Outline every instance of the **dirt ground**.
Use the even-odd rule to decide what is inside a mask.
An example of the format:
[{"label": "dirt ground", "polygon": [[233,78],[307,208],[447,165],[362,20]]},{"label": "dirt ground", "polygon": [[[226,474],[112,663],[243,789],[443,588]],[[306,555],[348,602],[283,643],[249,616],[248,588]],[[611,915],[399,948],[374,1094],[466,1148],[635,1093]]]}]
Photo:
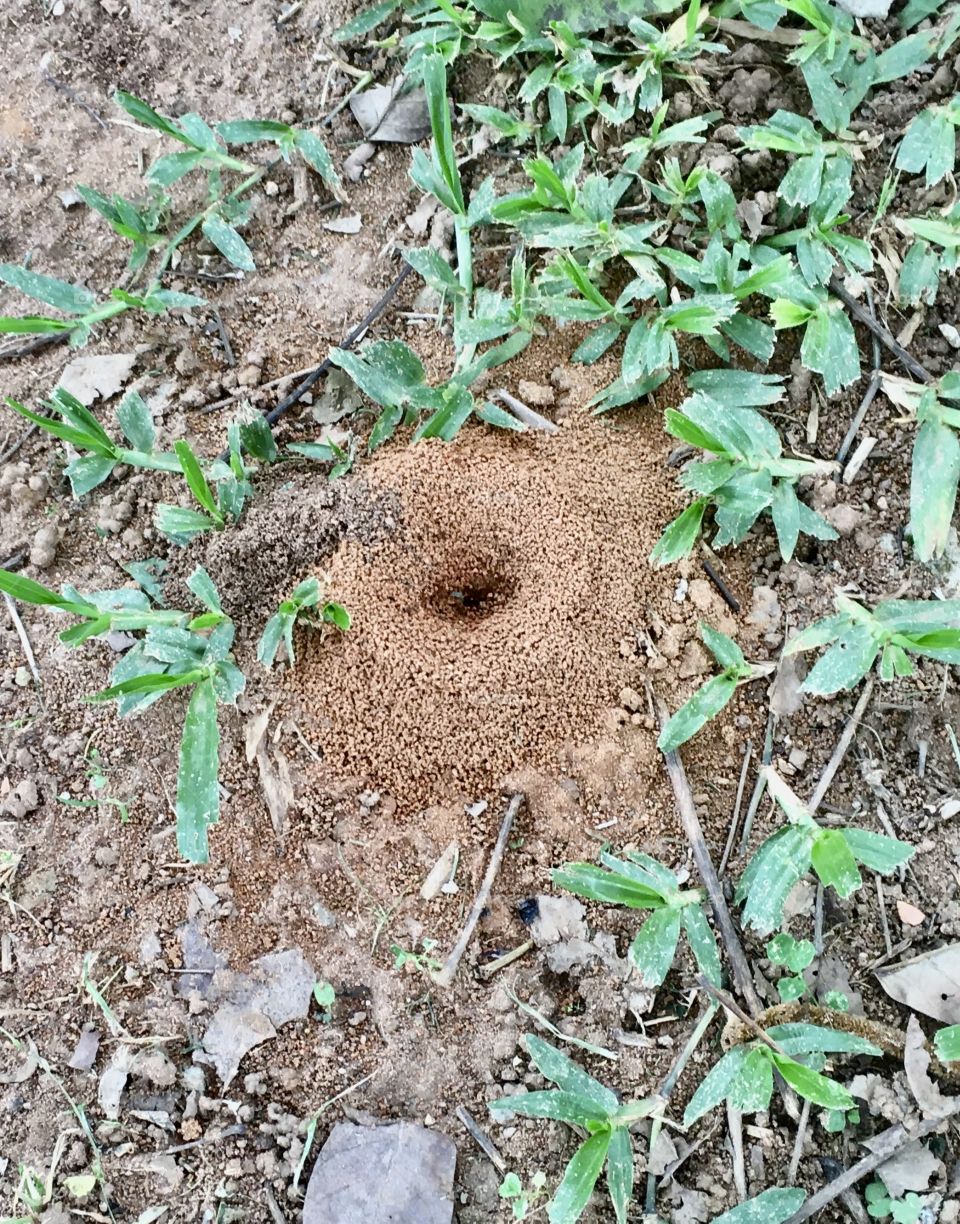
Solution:
[{"label": "dirt ground", "polygon": [[[879,396],[867,427],[879,443],[852,485],[821,480],[810,499],[841,532],[836,545],[811,542],[783,566],[768,525],[716,562],[741,608],[732,613],[695,558],[663,572],[645,564],[657,535],[682,503],[659,411],[683,394],[672,379],[648,405],[596,418],[585,405],[616,367],[569,367],[573,329],[540,338],[496,385],[536,384],[561,433],[510,438],[470,425],[453,445],[393,443],[335,485],[300,460],[266,474],[239,528],[176,553],[153,530],[152,507],[170,491],[162,475],[127,473],[78,504],[69,495],[59,446],[0,419],[0,554],[50,586],[97,590],[125,584],[121,562],[169,553],[166,595],[178,607],[194,566],[208,567],[238,628],[237,658],[249,681],[238,707],[221,716],[222,816],[204,869],[178,860],[171,809],[183,701],[175,693],[128,722],[84,698],[105,685],[114,652],[100,640],[71,651],[56,639],[63,622],[35,607],[21,609],[42,685],[35,686],[16,627],[0,608],[0,848],[21,857],[0,885],[0,1024],[25,1047],[0,1044],[0,1203],[12,1206],[22,1166],[57,1173],[43,1220],[133,1219],[158,1204],[172,1221],[299,1220],[304,1179],[334,1120],[405,1117],[442,1130],[457,1142],[456,1219],[465,1224],[508,1219],[495,1172],[455,1113],[466,1106],[526,1182],[541,1167],[553,1183],[572,1149],[559,1124],[492,1124],[486,1104],[525,1082],[519,1037],[536,1028],[513,994],[577,1038],[616,1050],[618,1062],[585,1061],[632,1098],[655,1093],[692,1027],[692,964],[682,959],[656,997],[638,989],[625,955],[636,921],[621,910],[588,906],[589,929],[613,936],[561,973],[540,946],[490,976],[483,967],[529,938],[530,898],[550,892],[549,868],[595,856],[603,841],[638,847],[686,874],[694,871],[658,751],[645,686],[675,708],[712,669],[696,633],[700,618],[735,636],[749,659],[776,661],[786,635],[828,610],[838,585],[868,598],[957,593],[957,553],[932,577],[902,556],[910,450],[895,408]],[[194,109],[210,120],[283,115],[299,123],[328,113],[351,85],[328,35],[348,15],[336,4],[308,0],[281,26],[275,2],[10,1],[0,14],[0,257],[106,290],[123,275],[122,244],[94,214],[59,197],[77,181],[135,196],[141,156],[157,143],[125,120],[109,98],[118,85],[175,114]],[[408,221],[420,197],[407,176],[409,148],[381,144],[362,181],[346,187],[358,234],[326,231],[335,201],[316,178],[303,196],[289,167],[277,165],[248,232],[259,270],[243,279],[197,280],[225,270],[217,254],[189,244],[167,284],[209,297],[229,338],[231,361],[212,310],[104,328],[90,352],[135,354],[132,376],[169,441],[186,436],[206,455],[221,449],[233,405],[201,411],[247,384],[246,401],[265,409],[284,392],[259,385],[315,365],[379,297],[396,273],[392,247],[417,242]],[[960,832],[950,814],[959,778],[947,731],[960,714],[953,675],[930,664],[913,680],[879,688],[824,809],[882,832],[878,810],[918,851],[907,875],[824,906],[820,989],[849,988],[876,1020],[905,1022],[872,975],[878,960],[921,952],[960,934]],[[293,948],[337,994],[327,1023],[316,1008],[247,1054],[225,1085],[201,1047],[226,976]],[[765,730],[765,681],[742,688],[728,712],[683,752],[714,862],[723,855],[747,744],[749,797]],[[799,704],[795,675],[781,673],[772,755],[802,794],[811,791],[849,716],[856,697]],[[324,574],[355,620],[349,634],[298,632],[298,667],[267,672],[255,662],[256,639],[278,600],[309,574]],[[734,1203],[726,1126],[714,1116],[676,1146],[699,1142],[657,1204],[662,1218],[696,1224]],[[397,969],[391,946],[443,958],[457,938],[513,791],[526,796],[493,896],[453,988],[439,989],[416,963]],[[798,375],[777,422],[800,452],[833,457],[862,393],[856,386],[821,411],[816,438],[808,437],[809,390]],[[746,123],[753,107],[776,109],[780,82],[761,100],[766,50],[732,58],[710,85]],[[749,1189],[783,1183],[793,1133],[762,1116],[745,1129]],[[451,356],[420,312],[414,276],[376,333],[405,338],[437,373]],[[2,392],[31,404],[48,391],[74,354],[55,346],[2,365]],[[914,335],[913,352],[937,373],[950,363],[937,323],[954,319],[950,286]],[[846,1141],[811,1124],[797,1182],[820,1185],[819,1154],[844,1160]],[[91,1169],[91,1149],[71,1102],[82,1111],[102,1152],[104,1185],[73,1200],[63,1182]],[[452,841],[460,847],[454,889],[424,902],[419,886]],[[719,1024],[710,1030],[677,1090],[675,1117],[719,1050]],[[325,133],[338,165],[362,137],[347,109]],[[283,441],[311,439],[319,430],[308,404],[283,422]],[[101,1044],[88,1070],[71,1069],[80,1035],[95,1030]],[[797,933],[809,933],[815,889],[793,897]],[[879,127],[896,102],[881,91],[864,112]],[[751,846],[777,825],[766,801],[754,821]],[[298,1177],[309,1122],[322,1109],[312,1149]],[[898,900],[924,911],[919,926],[902,922]],[[491,251],[481,263],[495,281],[505,256]],[[614,1219],[601,1196],[583,1219]],[[4,288],[0,308],[18,314],[24,302]],[[92,753],[107,784],[90,788]],[[82,985],[98,982],[105,1008]]]}]

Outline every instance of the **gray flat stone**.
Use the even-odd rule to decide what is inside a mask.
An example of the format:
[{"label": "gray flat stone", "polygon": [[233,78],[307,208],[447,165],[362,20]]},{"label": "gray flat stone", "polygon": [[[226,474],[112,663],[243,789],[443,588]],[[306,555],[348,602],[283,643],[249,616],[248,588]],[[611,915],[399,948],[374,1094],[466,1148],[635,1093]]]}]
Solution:
[{"label": "gray flat stone", "polygon": [[374,1127],[362,1127],[349,1122],[337,1123],[320,1152],[308,1183],[303,1210],[303,1224],[451,1224],[453,1213],[453,1187],[457,1146],[446,1136],[405,1121]]}]

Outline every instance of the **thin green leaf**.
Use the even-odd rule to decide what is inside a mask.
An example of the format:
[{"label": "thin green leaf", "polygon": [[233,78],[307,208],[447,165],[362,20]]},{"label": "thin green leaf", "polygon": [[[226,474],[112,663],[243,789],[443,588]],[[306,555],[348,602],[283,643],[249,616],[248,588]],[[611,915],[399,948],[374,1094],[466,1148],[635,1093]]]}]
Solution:
[{"label": "thin green leaf", "polygon": [[547,1208],[547,1216],[550,1224],[576,1224],[588,1204],[601,1171],[611,1142],[612,1132],[607,1128],[592,1136],[582,1144],[566,1168],[563,1178]]},{"label": "thin green leaf", "polygon": [[662,984],[673,963],[680,931],[681,915],[678,907],[666,906],[653,912],[641,927],[630,948],[630,956],[639,971],[644,987],[657,988]]},{"label": "thin green leaf", "polygon": [[97,302],[94,294],[86,288],[34,272],[15,264],[0,263],[0,280],[15,288],[28,297],[51,306],[69,315],[82,315],[91,311]]},{"label": "thin green leaf", "polygon": [[219,819],[218,751],[219,743],[216,696],[212,679],[206,678],[196,685],[189,704],[182,733],[178,773],[176,806],[178,850],[189,862],[202,863],[209,859],[207,829]]},{"label": "thin green leaf", "polygon": [[725,674],[711,678],[695,692],[665,724],[658,739],[658,746],[664,753],[674,751],[695,734],[727,705],[737,688],[737,680],[735,676]]},{"label": "thin green leaf", "polygon": [[782,1224],[802,1206],[806,1198],[805,1192],[798,1188],[772,1188],[722,1214],[714,1219],[713,1224]]},{"label": "thin green leaf", "polygon": [[821,1074],[789,1058],[779,1056],[774,1054],[773,1059],[778,1070],[783,1077],[802,1097],[823,1108],[832,1109],[851,1109],[854,1105],[854,1099],[843,1086]]},{"label": "thin green leaf", "polygon": [[246,242],[236,229],[215,212],[207,216],[202,225],[202,233],[222,255],[234,266],[243,271],[256,271],[256,266],[252,252]]},{"label": "thin green leaf", "polygon": [[606,1179],[609,1193],[614,1208],[617,1224],[626,1224],[628,1206],[632,1200],[634,1180],[633,1153],[629,1130],[625,1127],[615,1127],[612,1132],[607,1153]]},{"label": "thin green leaf", "polygon": [[562,1090],[584,1098],[607,1115],[616,1112],[619,1103],[615,1094],[584,1071],[566,1055],[536,1035],[528,1034],[523,1041],[533,1062],[543,1075]]},{"label": "thin green leaf", "polygon": [[179,460],[189,488],[200,505],[215,521],[222,522],[222,518],[214,496],[200,466],[198,459],[185,440],[178,440],[173,447]]},{"label": "thin green leaf", "polygon": [[156,436],[152,415],[146,403],[136,391],[130,391],[123,398],[117,410],[118,419],[122,433],[135,450],[151,454],[155,446]]}]

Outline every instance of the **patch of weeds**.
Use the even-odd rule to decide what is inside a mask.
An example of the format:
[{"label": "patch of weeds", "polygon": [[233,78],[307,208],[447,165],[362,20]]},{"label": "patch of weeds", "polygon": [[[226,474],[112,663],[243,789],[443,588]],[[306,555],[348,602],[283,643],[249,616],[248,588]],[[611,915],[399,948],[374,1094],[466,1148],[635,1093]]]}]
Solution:
[{"label": "patch of weeds", "polygon": [[443,966],[441,961],[433,954],[438,945],[438,940],[428,937],[421,937],[420,942],[421,951],[416,951],[416,945],[410,950],[405,949],[400,945],[395,943],[390,945],[390,951],[394,958],[393,968],[398,971],[404,971],[408,966],[428,976],[439,973]]},{"label": "patch of weeds", "polygon": [[776,983],[779,996],[783,1002],[791,1002],[799,1000],[807,993],[808,987],[802,975],[803,971],[809,967],[815,957],[815,948],[812,942],[805,939],[797,940],[787,932],[781,932],[768,942],[766,951],[771,963],[787,970],[787,974],[779,978]]},{"label": "patch of weeds", "polygon": [[519,1176],[513,1172],[506,1174],[499,1188],[499,1197],[510,1202],[512,1218],[516,1221],[527,1220],[531,1212],[536,1209],[541,1199],[545,1196],[546,1176],[541,1170],[532,1175],[529,1187],[525,1188]]},{"label": "patch of weeds", "polygon": [[879,675],[883,681],[912,676],[915,670],[911,654],[948,663],[960,663],[960,600],[900,600],[880,601],[871,611],[841,592],[835,594],[836,614],[808,626],[788,642],[784,652],[787,656],[824,646],[829,647],[802,682],[801,691],[819,695],[829,695],[852,688],[870,672],[879,657]]},{"label": "patch of weeds", "polygon": [[655,566],[671,563],[690,553],[700,535],[706,510],[712,506],[717,529],[711,547],[742,542],[762,512],[770,512],[783,560],[791,560],[801,532],[823,540],[837,539],[837,533],[823,518],[799,500],[795,485],[805,477],[832,471],[834,466],[817,460],[786,458],[778,432],[752,405],[775,402],[783,396],[779,381],[771,376],[728,370],[715,370],[693,375],[687,380],[696,391],[677,408],[665,412],[666,429],[675,437],[714,456],[688,465],[681,476],[682,483],[699,497],[667,527],[650,556]]},{"label": "patch of weeds", "polygon": [[660,987],[672,967],[681,929],[685,932],[700,971],[715,985],[719,985],[721,972],[718,946],[704,912],[704,892],[700,889],[681,890],[676,874],[646,854],[625,850],[622,859],[601,851],[600,866],[587,863],[570,863],[552,872],[552,884],[587,899],[653,911],[632,942],[629,954],[647,988]]},{"label": "patch of weeds", "polygon": [[332,1022],[333,1014],[332,1010],[336,1000],[336,993],[332,983],[325,981],[317,981],[313,989],[313,998],[318,1007],[320,1020],[324,1025]]},{"label": "patch of weeds", "polygon": [[743,903],[743,923],[761,933],[769,933],[782,925],[784,905],[791,889],[812,868],[824,887],[833,887],[840,898],[848,897],[863,885],[859,865],[882,874],[889,874],[913,855],[915,849],[911,845],[888,836],[855,827],[837,828],[819,826],[806,805],[772,767],[764,767],[764,779],[771,794],[789,822],[764,841],[744,871],[735,893],[736,903]]},{"label": "patch of weeds", "polygon": [[[295,662],[293,639],[294,626],[298,621],[316,627],[330,623],[343,632],[349,630],[351,623],[350,615],[342,605],[334,601],[324,600],[319,578],[311,577],[299,583],[289,597],[280,604],[277,612],[270,617],[257,645],[257,659],[268,668],[272,667],[281,643],[285,645],[288,663],[292,667]],[[311,610],[319,607],[319,612],[311,616]]]},{"label": "patch of weeds", "polygon": [[873,1219],[891,1219],[897,1224],[918,1224],[926,1201],[917,1194],[910,1192],[900,1198],[891,1197],[880,1179],[876,1179],[866,1186],[864,1194],[868,1215]]},{"label": "patch of weeds", "polygon": [[556,1085],[556,1090],[532,1091],[492,1102],[489,1107],[493,1114],[507,1110],[529,1117],[554,1119],[588,1132],[568,1166],[547,1207],[547,1214],[551,1224],[575,1224],[587,1207],[597,1182],[605,1166],[607,1188],[618,1224],[625,1224],[628,1205],[632,1199],[634,1174],[630,1126],[662,1110],[662,1102],[652,1099],[621,1103],[614,1092],[589,1075],[563,1053],[536,1036],[526,1035],[524,1044],[533,1064],[547,1080]]},{"label": "patch of weeds", "polygon": [[116,700],[121,717],[144,710],[173,688],[188,688],[191,692],[181,739],[176,804],[177,843],[181,854],[192,862],[206,862],[208,857],[207,828],[219,818],[218,747],[217,707],[220,703],[233,704],[246,683],[230,652],[234,636],[234,624],[223,611],[214,584],[205,570],[198,566],[186,584],[206,610],[196,617],[180,611],[153,608],[145,592],[126,588],[82,596],[68,585],[60,595],[37,582],[0,569],[0,590],[24,602],[55,608],[78,618],[78,624],[60,634],[60,640],[71,647],[108,631],[145,632],[145,636],[126,652],[113,668],[110,686],[88,699],[97,702]]},{"label": "patch of weeds", "polygon": [[119,816],[121,824],[126,824],[129,819],[129,805],[107,793],[109,780],[104,770],[101,756],[91,737],[84,750],[84,759],[87,764],[85,772],[93,798],[87,799],[75,799],[67,792],[60,793],[57,797],[58,802],[65,806],[77,809],[99,808],[104,805],[115,808]]},{"label": "patch of weeds", "polygon": [[821,1073],[828,1054],[850,1053],[880,1056],[883,1050],[861,1037],[811,1024],[800,1023],[773,1026],[765,1031],[770,1045],[758,1038],[736,1046],[721,1057],[697,1088],[684,1113],[684,1125],[689,1125],[724,1101],[745,1113],[766,1110],[772,1097],[774,1069],[806,1100],[825,1109],[848,1110],[854,1107],[854,1099],[842,1085]]}]

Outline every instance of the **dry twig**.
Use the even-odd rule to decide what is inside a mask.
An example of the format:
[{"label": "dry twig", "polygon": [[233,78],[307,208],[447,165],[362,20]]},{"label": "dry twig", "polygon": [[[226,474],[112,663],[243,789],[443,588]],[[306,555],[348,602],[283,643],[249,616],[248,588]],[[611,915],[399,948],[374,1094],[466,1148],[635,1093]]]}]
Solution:
[{"label": "dry twig", "polygon": [[524,797],[522,793],[516,793],[511,798],[483,880],[458,941],[441,969],[433,979],[438,986],[448,987],[452,984],[460,962],[487,901],[504,855],[508,839],[516,816]]}]

